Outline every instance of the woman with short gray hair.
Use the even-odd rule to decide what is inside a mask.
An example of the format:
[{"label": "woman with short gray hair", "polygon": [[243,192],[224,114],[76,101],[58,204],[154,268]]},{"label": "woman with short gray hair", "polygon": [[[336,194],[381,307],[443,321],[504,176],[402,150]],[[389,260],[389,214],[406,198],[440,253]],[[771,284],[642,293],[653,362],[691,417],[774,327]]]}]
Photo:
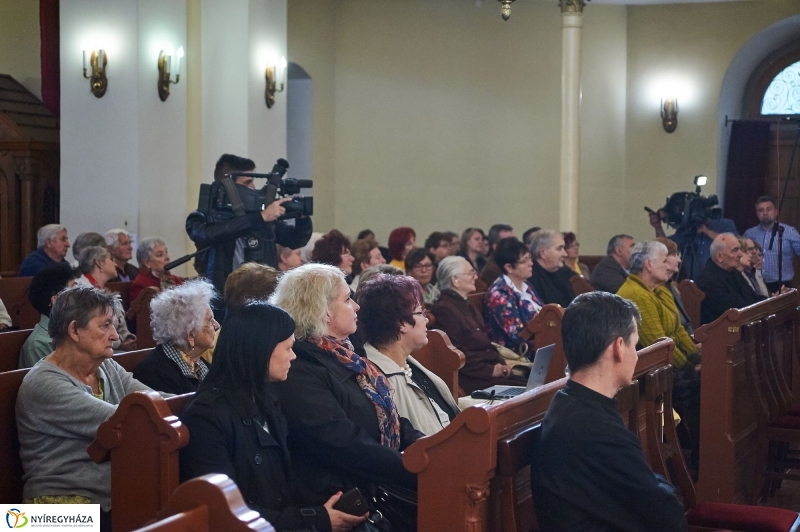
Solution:
[{"label": "woman with short gray hair", "polygon": [[210,303],[216,294],[212,284],[202,279],[196,279],[162,292],[151,301],[151,325],[154,338],[158,344],[147,358],[140,363],[134,372],[134,377],[154,389],[164,392],[178,394],[195,392],[210,369],[201,356],[214,345],[219,325],[214,318]]},{"label": "woman with short gray hair", "polygon": [[629,272],[637,275],[641,274],[645,266],[645,261],[649,260],[654,261],[659,255],[659,253],[663,253],[665,257],[669,254],[667,248],[663,243],[654,240],[652,241],[642,241],[635,244],[631,252]]},{"label": "woman with short gray hair", "polygon": [[136,255],[140,269],[130,288],[130,298],[133,302],[144,288],[151,287],[159,291],[182,284],[184,280],[168,272],[163,268],[171,261],[166,244],[163,239],[156,237],[151,237],[143,240],[138,244]]}]

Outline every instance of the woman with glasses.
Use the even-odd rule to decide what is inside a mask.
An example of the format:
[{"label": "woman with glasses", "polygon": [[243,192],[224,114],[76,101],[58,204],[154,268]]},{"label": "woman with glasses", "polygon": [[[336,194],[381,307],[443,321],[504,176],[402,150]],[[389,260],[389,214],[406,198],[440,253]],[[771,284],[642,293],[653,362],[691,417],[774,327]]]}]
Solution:
[{"label": "woman with glasses", "polygon": [[583,276],[588,280],[590,275],[590,271],[587,265],[580,262],[579,257],[580,244],[577,240],[576,234],[573,232],[563,232],[562,234],[564,239],[567,256],[564,260],[565,265],[578,274]]},{"label": "woman with glasses", "polygon": [[393,399],[399,415],[409,420],[416,429],[427,435],[432,435],[448,425],[459,414],[459,409],[445,383],[415,360],[411,354],[427,344],[427,313],[423,307],[421,286],[408,276],[394,276],[382,274],[361,285],[356,295],[356,299],[360,308],[359,315],[360,319],[359,328],[365,341],[364,348],[369,360],[377,365],[386,376],[394,391]]},{"label": "woman with glasses", "polygon": [[488,336],[483,316],[475,309],[467,297],[475,291],[476,272],[470,263],[462,257],[447,257],[440,262],[437,269],[438,284],[442,294],[431,312],[436,316],[436,328],[443,330],[448,336],[453,345],[465,354],[465,364],[459,371],[459,386],[468,394],[474,391],[498,384],[519,385],[525,383],[511,374],[511,368],[507,365]]},{"label": "woman with glasses", "polygon": [[438,298],[440,291],[432,281],[434,276],[434,257],[430,252],[423,248],[415,248],[405,257],[405,266],[407,274],[418,281],[423,291],[423,304],[428,307],[432,306]]},{"label": "woman with glasses", "polygon": [[214,345],[216,332],[219,327],[213,316],[210,302],[215,295],[214,287],[205,280],[193,280],[159,294],[151,302],[151,325],[154,338],[158,343],[149,356],[138,364],[133,377],[155,390],[176,394],[195,392],[208,373],[209,367],[202,357],[203,353]]},{"label": "woman with glasses", "polygon": [[[496,264],[503,273],[491,286],[484,299],[484,317],[489,337],[495,342],[520,354],[525,354],[528,349],[524,341],[519,335],[542,307],[542,303],[527,281],[532,276],[533,264],[530,251],[524,244],[513,236],[502,240],[498,244],[494,255]],[[529,347],[533,347],[533,342],[531,338]]]}]

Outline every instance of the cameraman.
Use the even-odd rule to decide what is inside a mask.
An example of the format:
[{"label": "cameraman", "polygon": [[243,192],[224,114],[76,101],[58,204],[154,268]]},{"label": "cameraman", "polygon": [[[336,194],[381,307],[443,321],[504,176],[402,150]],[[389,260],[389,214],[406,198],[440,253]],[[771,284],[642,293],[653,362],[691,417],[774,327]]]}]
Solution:
[{"label": "cameraman", "polygon": [[[682,256],[683,268],[680,277],[696,280],[699,276],[710,256],[710,249],[712,241],[721,233],[731,233],[738,236],[737,230],[733,221],[727,218],[713,219],[706,217],[704,221],[695,229],[691,227],[681,227],[672,235],[668,237],[677,244]],[[655,229],[656,237],[666,237],[662,224],[664,216],[664,209],[659,209],[657,213],[649,215],[650,223]]]},{"label": "cameraman", "polygon": [[[194,265],[198,272],[212,282],[217,291],[222,294],[227,276],[245,262],[257,262],[277,268],[279,262],[275,243],[294,249],[304,246],[312,234],[312,222],[310,217],[303,216],[294,220],[294,225],[278,220],[286,211],[282,204],[292,199],[282,198],[273,202],[260,212],[237,216],[216,218],[214,214],[195,211],[189,214],[186,223],[186,230],[198,249],[213,245],[209,251],[201,255]],[[230,172],[251,172],[255,170],[255,164],[252,160],[224,153],[217,162],[214,173],[215,181],[220,181]],[[254,178],[249,176],[238,176],[234,183],[255,189]]]}]

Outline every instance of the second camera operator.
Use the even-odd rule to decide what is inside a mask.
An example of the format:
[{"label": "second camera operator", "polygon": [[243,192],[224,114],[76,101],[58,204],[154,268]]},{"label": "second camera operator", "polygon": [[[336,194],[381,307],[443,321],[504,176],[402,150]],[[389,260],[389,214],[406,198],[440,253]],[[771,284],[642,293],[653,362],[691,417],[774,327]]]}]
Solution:
[{"label": "second camera operator", "polygon": [[[195,268],[211,282],[219,293],[223,294],[224,284],[229,274],[245,262],[256,262],[274,267],[278,265],[277,244],[294,249],[304,246],[310,238],[313,229],[311,217],[301,216],[289,221],[278,219],[286,213],[285,203],[293,200],[289,196],[275,200],[259,212],[248,212],[241,216],[224,216],[198,210],[189,214],[186,223],[187,233],[199,249],[212,246],[208,252],[200,255]],[[230,172],[252,172],[256,167],[252,160],[225,153],[217,162],[214,174],[215,181],[220,181]],[[235,183],[252,189],[256,189],[253,176],[236,176]]]}]

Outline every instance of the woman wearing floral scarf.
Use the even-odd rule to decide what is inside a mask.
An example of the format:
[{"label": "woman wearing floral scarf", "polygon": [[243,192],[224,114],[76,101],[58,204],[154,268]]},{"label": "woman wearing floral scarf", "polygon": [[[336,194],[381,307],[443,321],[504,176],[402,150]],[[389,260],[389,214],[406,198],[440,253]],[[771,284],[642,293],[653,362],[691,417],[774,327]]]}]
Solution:
[{"label": "woman wearing floral scarf", "polygon": [[288,312],[296,322],[294,350],[297,356],[291,367],[287,380],[275,386],[288,426],[288,442],[296,478],[307,492],[305,500],[322,503],[333,493],[358,487],[365,496],[378,484],[416,490],[416,476],[402,466],[401,451],[422,435],[405,419],[399,417],[392,399],[392,389],[384,374],[371,362],[356,353],[349,339],[356,331],[358,306],[353,300],[343,272],[336,267],[320,264],[306,264],[284,274],[270,301]]}]

